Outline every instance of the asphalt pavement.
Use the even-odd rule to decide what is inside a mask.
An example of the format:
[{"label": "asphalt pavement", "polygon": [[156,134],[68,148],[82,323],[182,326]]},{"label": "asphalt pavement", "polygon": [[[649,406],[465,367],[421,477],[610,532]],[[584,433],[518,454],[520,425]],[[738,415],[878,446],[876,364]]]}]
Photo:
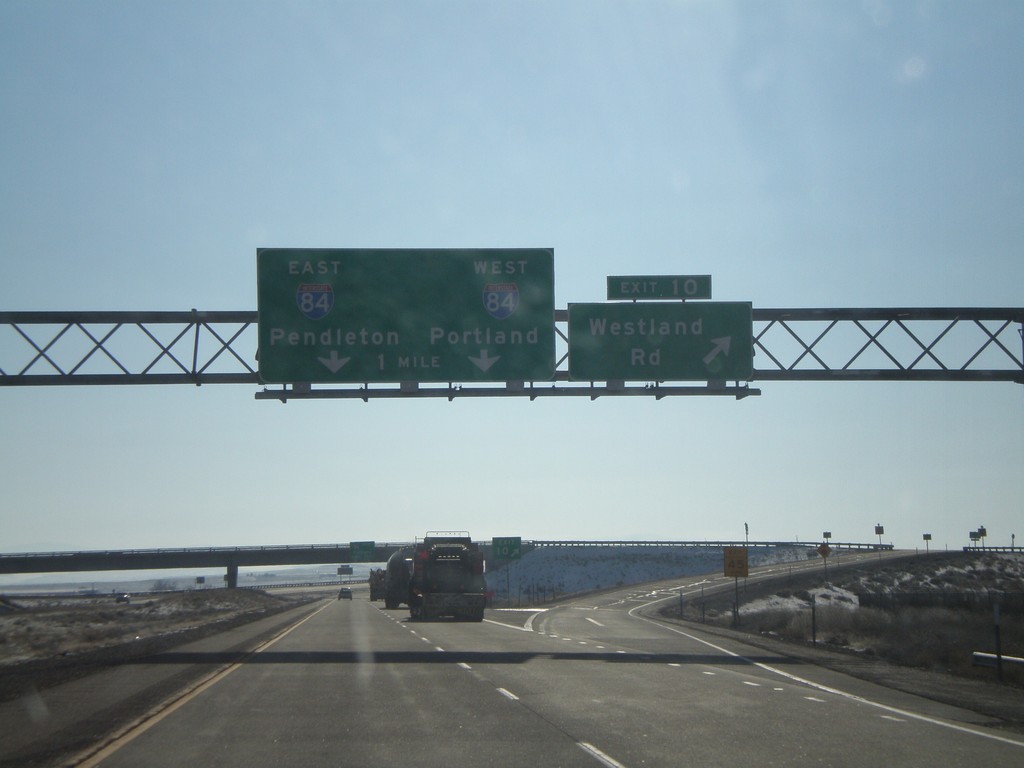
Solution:
[{"label": "asphalt pavement", "polygon": [[[356,600],[329,600],[242,636],[212,638],[37,694],[0,708],[0,765],[205,766],[315,766],[412,764],[425,767],[482,763],[500,766],[734,766],[738,765],[923,766],[1013,765],[1024,761],[1024,738],[991,713],[886,686],[842,669],[739,634],[652,619],[659,605],[692,586],[684,580],[641,589],[624,589],[568,601],[544,611],[489,610],[485,622],[411,622],[405,610],[388,611],[357,593]],[[62,740],[79,758],[69,762],[47,746]]]}]

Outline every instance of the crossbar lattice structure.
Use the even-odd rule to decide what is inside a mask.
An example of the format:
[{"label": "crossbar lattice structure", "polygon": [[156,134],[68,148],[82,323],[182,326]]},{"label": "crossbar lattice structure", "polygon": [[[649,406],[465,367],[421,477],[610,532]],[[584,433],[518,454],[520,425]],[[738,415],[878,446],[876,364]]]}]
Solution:
[{"label": "crossbar lattice structure", "polygon": [[[1024,382],[1024,308],[932,308],[754,309],[754,381],[895,381]],[[258,384],[257,311],[190,311],[170,312],[0,312],[0,386],[207,384]],[[722,395],[740,398],[761,393],[747,382],[710,382],[684,385],[662,382],[577,382],[568,380],[568,310],[555,310],[557,366],[554,381],[432,385],[415,384],[326,386],[314,388],[302,383],[280,387],[265,387],[255,395],[258,399],[401,398],[414,397],[589,396],[635,396]]]}]

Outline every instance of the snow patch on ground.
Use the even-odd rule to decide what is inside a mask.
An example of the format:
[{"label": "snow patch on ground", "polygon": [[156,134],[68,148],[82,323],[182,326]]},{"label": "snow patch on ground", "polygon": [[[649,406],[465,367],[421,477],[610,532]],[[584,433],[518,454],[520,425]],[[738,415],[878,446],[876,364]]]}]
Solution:
[{"label": "snow patch on ground", "polygon": [[856,594],[848,590],[830,584],[822,587],[809,590],[805,593],[786,595],[774,595],[743,604],[740,609],[740,614],[752,614],[768,611],[779,611],[794,612],[811,609],[810,597],[813,596],[817,607],[840,607],[851,611],[859,608],[859,599]]}]

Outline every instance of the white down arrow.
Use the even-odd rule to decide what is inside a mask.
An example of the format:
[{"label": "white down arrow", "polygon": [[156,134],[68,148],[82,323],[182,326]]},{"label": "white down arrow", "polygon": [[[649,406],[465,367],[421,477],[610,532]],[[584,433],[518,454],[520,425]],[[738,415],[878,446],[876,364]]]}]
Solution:
[{"label": "white down arrow", "polygon": [[471,357],[469,358],[481,371],[486,372],[500,359],[500,356],[490,357],[486,349],[481,351],[479,357]]},{"label": "white down arrow", "polygon": [[333,373],[337,373],[341,368],[349,362],[350,358],[346,357],[339,357],[336,350],[332,350],[329,357],[317,357],[318,360]]}]

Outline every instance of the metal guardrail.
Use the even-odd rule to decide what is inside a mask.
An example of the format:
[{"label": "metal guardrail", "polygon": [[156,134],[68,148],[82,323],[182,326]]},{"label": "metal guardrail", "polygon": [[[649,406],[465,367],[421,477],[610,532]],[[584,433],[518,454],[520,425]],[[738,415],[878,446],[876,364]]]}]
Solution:
[{"label": "metal guardrail", "polygon": [[[221,554],[230,553],[291,552],[308,552],[323,551],[336,552],[341,549],[348,549],[349,544],[313,544],[309,545],[263,545],[228,547],[157,548],[119,550],[87,550],[55,552],[0,553],[0,562],[4,558],[23,558],[46,557],[50,558],[74,556],[106,556],[163,554],[167,555],[182,554],[213,553]],[[385,543],[377,543],[376,547],[395,549],[412,545],[408,543]]]},{"label": "metal guardrail", "polygon": [[972,664],[975,666],[980,666],[993,668],[997,667],[1000,663],[1018,665],[1024,665],[1024,658],[981,652],[972,652]]},{"label": "metal guardrail", "polygon": [[[696,547],[720,548],[727,547],[780,547],[815,548],[819,546],[819,542],[763,541],[731,540],[646,541],[604,540],[600,541],[584,540],[523,540],[523,547],[602,547]],[[894,550],[894,544],[842,542],[829,541],[829,545],[833,551],[840,550],[863,551]]]},{"label": "metal guardrail", "polygon": [[977,612],[991,611],[994,605],[998,603],[1002,612],[1009,614],[1024,615],[1024,591],[1009,592],[1002,590],[977,590],[931,589],[932,590],[869,592],[858,595],[861,607],[870,607],[893,611],[909,608],[925,608],[940,607],[958,610],[968,610]]}]

